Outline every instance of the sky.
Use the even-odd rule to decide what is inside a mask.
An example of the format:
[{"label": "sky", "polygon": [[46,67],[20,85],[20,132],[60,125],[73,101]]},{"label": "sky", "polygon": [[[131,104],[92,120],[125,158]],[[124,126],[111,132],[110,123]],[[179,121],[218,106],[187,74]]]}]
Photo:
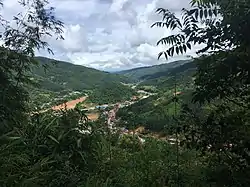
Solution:
[{"label": "sky", "polygon": [[[168,46],[156,46],[156,42],[161,38],[174,33],[164,28],[151,28],[150,26],[156,21],[160,21],[161,17],[155,13],[155,10],[160,7],[166,8],[176,13],[176,15],[180,15],[180,10],[189,6],[189,0],[50,0],[50,5],[55,7],[55,14],[57,18],[64,22],[64,31],[63,35],[65,40],[58,41],[52,38],[47,40],[55,55],[52,56],[42,50],[36,54],[60,60],[67,61],[71,63],[85,66],[107,71],[115,71],[159,64],[187,58],[187,55],[195,56],[195,51],[193,50],[182,56],[175,56],[167,61],[163,58],[157,61],[157,54]],[[3,0],[4,6],[3,16],[10,19],[18,12],[22,11],[16,0]]]}]

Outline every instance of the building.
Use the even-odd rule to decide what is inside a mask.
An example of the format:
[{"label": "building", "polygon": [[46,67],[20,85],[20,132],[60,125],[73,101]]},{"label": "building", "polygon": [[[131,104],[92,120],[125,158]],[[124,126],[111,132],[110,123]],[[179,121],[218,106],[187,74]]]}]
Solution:
[{"label": "building", "polygon": [[110,105],[105,104],[107,105],[98,105],[97,104],[96,109],[105,109]]}]

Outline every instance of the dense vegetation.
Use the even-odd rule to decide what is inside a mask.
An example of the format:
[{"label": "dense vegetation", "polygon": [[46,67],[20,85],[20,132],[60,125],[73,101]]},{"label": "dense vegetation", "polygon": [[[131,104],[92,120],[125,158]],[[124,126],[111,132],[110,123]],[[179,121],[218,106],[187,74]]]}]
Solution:
[{"label": "dense vegetation", "polygon": [[[69,90],[80,91],[92,89],[96,87],[96,86],[114,83],[118,83],[122,82],[127,83],[131,80],[119,74],[113,74],[82,66],[78,65],[74,65],[70,63],[61,61],[57,61],[50,59],[42,57],[37,57],[37,59],[40,63],[40,66],[33,67],[32,74],[36,79],[39,84],[40,84],[41,88],[51,91],[56,91]],[[47,69],[44,72],[44,67]]]},{"label": "dense vegetation", "polygon": [[192,48],[191,44],[205,44],[198,52],[202,56],[196,60],[197,66],[197,72],[195,78],[195,88],[192,99],[193,103],[189,103],[183,106],[176,131],[176,136],[180,135],[184,135],[184,139],[185,145],[201,150],[209,159],[209,165],[214,171],[213,181],[216,186],[248,186],[250,169],[249,164],[249,135],[250,131],[249,126],[250,89],[249,73],[250,69],[249,56],[249,51],[250,44],[247,32],[250,24],[249,13],[249,1],[223,0],[218,1],[214,0],[193,0],[191,10],[183,9],[182,21],[169,11],[160,7],[157,12],[163,16],[163,21],[157,22],[152,26],[166,27],[173,30],[178,30],[178,34],[172,35],[161,39],[157,44],[170,44],[169,48],[159,54],[160,58],[163,54],[167,58],[174,55],[183,53]]},{"label": "dense vegetation", "polygon": [[190,61],[188,60],[180,60],[182,61],[177,61],[169,63],[152,66],[146,67],[137,68],[129,70],[126,70],[118,72],[118,74],[121,74],[126,76],[132,79],[139,81],[146,80],[152,76],[152,75],[156,75],[161,73],[165,74],[166,73],[173,68],[177,67],[186,63]]},{"label": "dense vegetation", "polygon": [[177,84],[179,88],[179,90],[184,90],[188,89],[193,88],[194,83],[193,78],[194,73],[195,75],[196,69],[196,65],[194,61],[190,61],[192,62],[187,62],[184,64],[168,70],[166,71],[162,71],[151,75],[147,77],[147,79],[142,82],[141,85],[152,85],[156,86],[159,90],[161,90],[165,92],[174,89],[175,84]]},{"label": "dense vegetation", "polygon": [[110,82],[103,85],[100,85],[94,89],[92,93],[89,96],[89,100],[94,103],[101,104],[106,104],[119,102],[123,101],[130,100],[132,96],[136,94],[136,92],[128,86],[118,83],[114,83]]},{"label": "dense vegetation", "polygon": [[[112,132],[106,125],[105,119],[101,118],[95,122],[89,122],[84,113],[78,109],[54,113],[50,112],[31,114],[28,88],[33,82],[31,77],[26,76],[32,71],[31,69],[37,62],[34,56],[35,50],[43,48],[47,49],[48,45],[42,39],[54,34],[60,39],[63,25],[54,15],[53,8],[48,9],[46,1],[32,1],[20,2],[20,5],[29,10],[27,15],[18,14],[11,24],[1,19],[4,31],[2,35],[3,44],[0,49],[1,54],[0,77],[0,149],[0,186],[6,187],[13,186],[29,187],[38,186],[101,186],[105,187],[133,186],[138,187],[144,186],[225,187],[248,187],[250,183],[250,158],[249,143],[250,131],[249,127],[250,117],[250,82],[249,78],[250,70],[249,56],[250,52],[250,44],[249,31],[250,23],[249,0],[192,0],[191,9],[183,9],[182,21],[166,9],[160,8],[157,12],[161,14],[163,19],[153,25],[179,30],[177,34],[161,39],[158,43],[169,44],[167,50],[158,55],[167,57],[176,54],[184,53],[195,44],[203,43],[205,47],[199,51],[203,55],[194,61],[197,66],[191,98],[189,94],[182,97],[166,93],[167,103],[158,100],[161,107],[159,113],[153,104],[158,98],[153,97],[142,101],[131,107],[131,119],[127,125],[133,127],[136,123],[136,110],[140,109],[144,113],[151,112],[146,117],[157,114],[169,109],[169,114],[174,115],[172,134],[176,139],[174,146],[165,140],[142,136],[146,142],[139,141],[137,135],[122,135],[118,132]],[[178,91],[175,81],[174,92]]]},{"label": "dense vegetation", "polygon": [[184,90],[187,92],[182,92],[180,96],[178,96],[178,103],[175,104],[173,101],[175,100],[174,94],[174,90],[169,91],[164,93],[160,92],[156,95],[151,96],[145,99],[139,101],[127,107],[123,108],[118,111],[117,116],[120,120],[119,122],[121,126],[122,125],[128,123],[127,128],[132,129],[136,128],[140,126],[144,126],[148,130],[155,132],[162,133],[169,135],[173,135],[175,131],[174,130],[176,126],[176,122],[175,118],[179,116],[180,112],[181,105],[189,101],[191,97],[191,90]]},{"label": "dense vegetation", "polygon": [[[37,107],[41,106],[48,107],[67,101],[75,99],[85,95],[91,95],[91,100],[96,103],[103,103],[109,102],[113,99],[116,101],[121,101],[128,98],[128,96],[131,96],[132,90],[123,86],[122,83],[128,83],[133,80],[121,75],[105,72],[82,66],[72,64],[67,62],[59,61],[54,60],[42,57],[37,57],[35,58],[39,63],[39,65],[33,65],[31,72],[28,73],[33,81],[33,85],[28,85],[27,89],[30,90],[30,94],[32,102],[31,106],[35,106]],[[77,94],[73,94],[76,92],[81,92]],[[122,88],[124,90],[121,92]]]},{"label": "dense vegetation", "polygon": [[196,69],[196,63],[192,60],[184,60],[180,61],[176,61],[169,63],[147,67],[137,68],[129,70],[122,71],[118,73],[126,76],[132,80],[137,80],[137,88],[140,88],[153,86],[160,90],[165,91],[172,89],[173,89],[175,84],[179,84],[177,85],[182,88],[180,89],[192,88],[193,82],[194,84],[193,77],[194,73],[195,75]]}]

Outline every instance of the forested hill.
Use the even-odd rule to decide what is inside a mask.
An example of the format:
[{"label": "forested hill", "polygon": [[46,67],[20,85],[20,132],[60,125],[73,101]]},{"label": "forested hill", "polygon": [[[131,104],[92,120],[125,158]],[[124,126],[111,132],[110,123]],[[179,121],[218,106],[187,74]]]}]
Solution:
[{"label": "forested hill", "polygon": [[193,86],[193,75],[195,74],[196,70],[196,63],[193,61],[187,61],[186,63],[181,65],[164,71],[160,71],[156,73],[147,76],[141,84],[142,85],[152,85],[157,87],[158,89],[163,90],[168,90],[173,88],[175,84],[182,90]]},{"label": "forested hill", "polygon": [[43,57],[36,57],[40,64],[41,65],[33,67],[32,72],[32,76],[39,85],[39,89],[44,90],[55,92],[60,92],[64,90],[72,90],[76,91],[91,90],[96,90],[97,87],[103,87],[106,85],[114,85],[113,87],[118,86],[120,82],[127,83],[132,83],[136,81],[141,81],[141,85],[152,85],[157,87],[161,89],[164,88],[168,88],[172,86],[174,81],[174,75],[177,79],[183,86],[187,82],[189,83],[194,72],[195,66],[192,61],[188,60],[177,61],[165,64],[157,65],[149,67],[145,67],[122,71],[117,73],[110,73],[70,63],[62,61],[58,61]]},{"label": "forested hill", "polygon": [[127,70],[122,71],[118,72],[119,74],[124,75],[132,79],[141,80],[146,80],[152,76],[153,75],[160,74],[158,73],[163,73],[163,74],[174,68],[175,68],[184,64],[190,62],[190,60],[182,60],[178,61],[174,61],[174,62],[157,65],[152,66],[148,67],[143,67]]},{"label": "forested hill", "polygon": [[140,81],[140,85],[143,86],[154,86],[161,90],[167,90],[172,89],[175,84],[176,83],[178,87],[182,89],[184,88],[188,88],[193,85],[193,76],[196,70],[196,65],[194,61],[192,60],[180,60],[182,61],[177,61],[165,64],[157,65],[149,67],[135,68],[136,69],[127,70],[119,72],[119,74],[124,75],[131,79],[136,79],[134,80]]},{"label": "forested hill", "polygon": [[82,66],[62,61],[57,61],[47,58],[41,57],[37,57],[37,59],[41,65],[37,67],[33,67],[32,71],[32,75],[40,86],[41,89],[52,91],[71,90],[77,90],[81,91],[85,89],[92,89],[99,85],[103,85],[107,83],[113,82],[114,83],[118,83],[122,82],[127,83],[131,82],[131,80],[123,75],[113,74]]}]

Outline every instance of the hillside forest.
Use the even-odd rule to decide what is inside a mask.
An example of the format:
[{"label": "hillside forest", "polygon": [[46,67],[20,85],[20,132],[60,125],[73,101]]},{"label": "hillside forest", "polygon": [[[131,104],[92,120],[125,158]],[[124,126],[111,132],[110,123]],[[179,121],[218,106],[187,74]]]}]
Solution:
[{"label": "hillside forest", "polygon": [[[196,49],[197,57],[191,59],[111,73],[34,55],[37,50],[44,50],[54,53],[45,39],[53,36],[63,41],[63,22],[57,18],[53,7],[48,9],[49,2],[45,0],[32,0],[28,1],[18,1],[23,10],[30,10],[25,14],[18,14],[10,21],[1,16],[0,81],[0,187],[7,187],[130,187],[250,187],[250,61],[250,40],[249,36],[250,22],[250,0],[190,0],[190,8],[180,10],[182,16],[178,17],[165,7],[159,7],[156,11],[160,21],[152,23],[152,28],[159,27],[177,33],[169,36],[160,36],[156,44],[164,46],[164,51],[159,51],[158,58],[168,59]],[[75,100],[80,100],[70,108],[65,104]],[[1,2],[2,10],[4,10],[4,2]],[[62,107],[56,106],[62,103]]]}]

